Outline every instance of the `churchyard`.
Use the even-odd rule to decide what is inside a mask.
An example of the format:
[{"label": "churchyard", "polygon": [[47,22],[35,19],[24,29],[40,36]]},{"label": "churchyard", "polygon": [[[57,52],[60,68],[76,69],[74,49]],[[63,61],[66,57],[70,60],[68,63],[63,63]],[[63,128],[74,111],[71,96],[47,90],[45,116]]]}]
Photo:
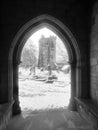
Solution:
[{"label": "churchyard", "polygon": [[22,111],[40,111],[44,110],[55,109],[66,108],[68,106],[70,99],[70,94],[71,84],[70,73],[63,73],[62,71],[56,72],[58,71],[52,71],[52,75],[55,75],[53,76],[58,78],[57,79],[55,78],[54,77],[53,82],[46,82],[48,78],[49,75],[47,74],[50,72],[46,71],[41,71],[38,69],[36,69],[36,74],[35,76],[33,72],[30,76],[30,71],[31,70],[27,69],[28,70],[20,68],[19,77],[19,96],[20,104]]}]

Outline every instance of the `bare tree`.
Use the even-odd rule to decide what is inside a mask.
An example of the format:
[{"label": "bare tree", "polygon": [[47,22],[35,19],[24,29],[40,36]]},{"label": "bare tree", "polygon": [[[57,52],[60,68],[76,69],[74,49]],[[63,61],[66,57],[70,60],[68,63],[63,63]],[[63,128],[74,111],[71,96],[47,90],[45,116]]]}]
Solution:
[{"label": "bare tree", "polygon": [[32,46],[31,44],[29,48],[24,47],[22,53],[21,58],[22,64],[21,62],[21,67],[27,68],[31,67],[35,67],[37,63],[36,53],[36,49],[34,45],[32,43]]}]

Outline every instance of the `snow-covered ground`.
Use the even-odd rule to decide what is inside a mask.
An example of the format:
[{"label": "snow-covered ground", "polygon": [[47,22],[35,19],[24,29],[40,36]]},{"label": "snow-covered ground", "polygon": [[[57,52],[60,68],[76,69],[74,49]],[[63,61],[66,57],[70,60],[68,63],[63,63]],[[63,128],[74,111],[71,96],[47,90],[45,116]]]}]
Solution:
[{"label": "snow-covered ground", "polygon": [[[32,75],[30,76],[29,77],[29,72],[24,73],[26,74],[19,75],[19,96],[20,104],[22,111],[31,111],[40,110],[53,109],[64,108],[68,106],[70,98],[70,89],[71,85],[70,80],[70,73],[66,74],[60,71],[58,74],[55,70],[53,73],[54,74],[59,78],[52,83],[45,83],[44,81],[40,81],[34,80]],[[42,75],[41,71],[39,74],[40,75]],[[45,71],[44,74],[45,76]]]}]

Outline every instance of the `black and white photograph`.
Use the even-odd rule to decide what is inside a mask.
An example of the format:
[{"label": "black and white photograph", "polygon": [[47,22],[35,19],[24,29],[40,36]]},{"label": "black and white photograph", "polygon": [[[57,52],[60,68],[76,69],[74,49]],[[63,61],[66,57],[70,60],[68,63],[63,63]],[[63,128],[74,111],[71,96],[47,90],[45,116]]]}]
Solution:
[{"label": "black and white photograph", "polygon": [[0,26],[1,24],[0,32],[1,36],[0,47],[0,130],[98,130],[98,0],[1,0],[1,15]]}]

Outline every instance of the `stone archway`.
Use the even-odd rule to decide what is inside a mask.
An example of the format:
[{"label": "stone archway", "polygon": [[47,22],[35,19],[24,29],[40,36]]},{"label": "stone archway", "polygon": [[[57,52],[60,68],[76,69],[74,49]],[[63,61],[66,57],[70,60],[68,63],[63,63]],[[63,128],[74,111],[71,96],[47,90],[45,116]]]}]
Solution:
[{"label": "stone archway", "polygon": [[11,101],[14,99],[15,103],[14,101],[13,110],[13,114],[17,114],[21,112],[19,105],[18,88],[18,66],[20,63],[20,57],[22,49],[27,39],[31,36],[32,32],[33,32],[45,26],[49,27],[52,30],[64,41],[66,41],[66,46],[69,56],[69,61],[71,68],[71,98],[69,106],[69,108],[74,110],[75,108],[75,104],[74,97],[81,97],[81,58],[79,49],[76,41],[73,35],[67,27],[57,19],[51,16],[47,15],[42,15],[30,21],[23,26],[19,31],[13,40],[13,41],[10,48],[9,54],[9,58],[8,60],[9,64],[8,68],[9,72],[8,74],[9,78],[8,82],[9,80],[9,101]]}]

